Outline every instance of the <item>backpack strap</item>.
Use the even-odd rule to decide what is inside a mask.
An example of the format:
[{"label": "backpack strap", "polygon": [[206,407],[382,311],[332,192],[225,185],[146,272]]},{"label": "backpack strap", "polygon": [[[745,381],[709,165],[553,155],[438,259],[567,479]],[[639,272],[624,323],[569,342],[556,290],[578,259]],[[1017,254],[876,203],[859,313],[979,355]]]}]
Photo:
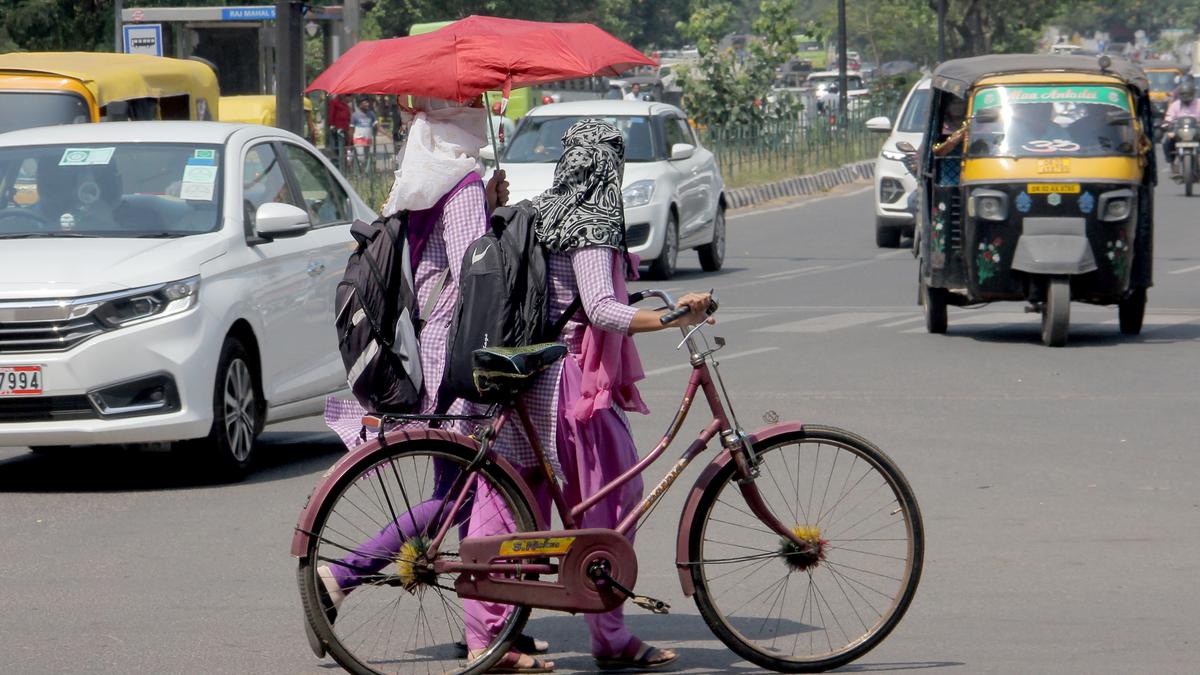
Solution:
[{"label": "backpack strap", "polygon": [[582,306],[582,299],[581,295],[577,295],[559,318],[551,327],[550,333],[547,335],[548,341],[556,341],[561,334],[567,324]]}]

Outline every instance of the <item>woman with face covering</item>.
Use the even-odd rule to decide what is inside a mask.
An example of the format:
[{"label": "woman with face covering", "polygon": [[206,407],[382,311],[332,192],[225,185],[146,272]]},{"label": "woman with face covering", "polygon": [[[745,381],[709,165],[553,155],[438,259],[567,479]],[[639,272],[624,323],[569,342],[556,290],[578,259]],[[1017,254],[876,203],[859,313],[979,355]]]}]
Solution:
[{"label": "woman with face covering", "polygon": [[[478,100],[468,105],[418,97],[404,114],[409,127],[405,146],[399,153],[394,185],[382,211],[386,214],[409,211],[408,236],[418,307],[424,309],[435,292],[438,296],[428,316],[418,317],[425,322],[420,334],[420,357],[424,383],[418,413],[432,414],[445,365],[445,351],[452,315],[458,296],[460,263],[468,246],[487,231],[490,210],[507,202],[508,188],[502,171],[493,176],[485,188],[478,152],[487,142],[487,113]],[[344,599],[368,576],[386,566],[405,540],[415,535],[415,528],[431,516],[420,504],[379,533],[342,560],[345,566],[334,563],[317,567],[324,584],[326,611],[333,617]],[[361,443],[361,419],[368,412],[355,401],[330,398],[326,402],[325,421],[351,450]],[[447,412],[455,416],[476,412],[468,401],[456,400]],[[531,650],[543,651],[549,647],[545,642],[524,638],[521,643]],[[320,644],[310,635],[314,650],[321,656]],[[465,428],[449,427],[468,433]]]},{"label": "woman with face covering", "polygon": [[[692,309],[688,315],[665,326],[659,323],[663,310],[638,309],[627,304],[626,273],[637,268],[624,246],[624,217],[621,189],[624,158],[624,138],[614,126],[599,120],[584,120],[573,125],[563,137],[564,152],[558,162],[552,188],[533,200],[540,216],[536,234],[549,251],[549,321],[557,321],[579,296],[582,306],[567,324],[560,339],[569,347],[569,356],[542,375],[524,398],[541,439],[556,439],[557,454],[552,447],[546,449],[569,506],[580,503],[635,464],[639,457],[624,412],[648,412],[634,384],[644,376],[631,334],[706,322],[711,294],[687,294],[678,303]],[[645,644],[629,631],[620,608],[603,614],[586,614],[596,666],[602,669],[655,669],[676,661],[677,653]],[[640,504],[643,483],[636,477],[585,513],[577,525],[582,528],[615,528],[623,517]],[[466,610],[467,640],[472,651],[486,648],[503,617],[504,606],[479,602]],[[518,424],[509,424],[501,431],[499,446],[507,459],[529,471],[537,469],[535,455]],[[511,652],[502,664],[506,672],[548,672],[554,664]],[[477,498],[473,505],[472,523],[492,523],[499,505]],[[549,501],[544,484],[535,488],[542,511],[549,522]],[[492,534],[486,527],[473,528],[472,537]]]}]

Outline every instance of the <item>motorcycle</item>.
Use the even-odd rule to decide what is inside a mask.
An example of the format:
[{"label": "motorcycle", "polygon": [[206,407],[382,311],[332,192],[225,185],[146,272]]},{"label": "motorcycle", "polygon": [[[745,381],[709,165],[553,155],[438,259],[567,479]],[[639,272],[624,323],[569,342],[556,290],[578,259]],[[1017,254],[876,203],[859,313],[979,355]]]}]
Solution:
[{"label": "motorcycle", "polygon": [[1197,150],[1200,146],[1200,129],[1197,125],[1197,119],[1192,117],[1181,117],[1174,120],[1171,124],[1171,135],[1174,139],[1175,157],[1175,174],[1174,179],[1184,185],[1186,196],[1192,196],[1194,184],[1200,179],[1197,164]]}]

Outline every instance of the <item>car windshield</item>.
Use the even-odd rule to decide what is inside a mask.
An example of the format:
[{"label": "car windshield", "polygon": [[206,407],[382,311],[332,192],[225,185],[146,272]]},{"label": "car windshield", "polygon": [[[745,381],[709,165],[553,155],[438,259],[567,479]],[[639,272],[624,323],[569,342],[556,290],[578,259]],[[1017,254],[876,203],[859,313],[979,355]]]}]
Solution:
[{"label": "car windshield", "polygon": [[556,163],[562,154],[562,135],[575,123],[584,119],[600,119],[614,125],[625,137],[625,162],[652,162],[660,159],[649,116],[592,116],[530,116],[525,118],[504,153],[503,160],[510,163]]},{"label": "car windshield", "polygon": [[931,89],[917,89],[911,95],[901,115],[897,130],[901,132],[912,133],[924,133],[927,126],[931,93]]},{"label": "car windshield", "polygon": [[1101,85],[1065,85],[1033,86],[990,86],[979,90],[974,95],[967,153],[972,156],[1097,156],[1130,155],[1136,151],[1129,94],[1121,87]]},{"label": "car windshield", "polygon": [[1175,88],[1178,72],[1174,71],[1145,71],[1149,81],[1151,90],[1158,92],[1170,92]]},{"label": "car windshield", "polygon": [[0,117],[0,133],[27,128],[65,124],[88,123],[91,119],[87,103],[78,94],[17,91],[13,92],[0,92],[0,110],[5,111]]},{"label": "car windshield", "polygon": [[221,148],[213,145],[133,143],[22,146],[0,148],[0,238],[63,237],[173,237],[215,231],[220,223]]}]

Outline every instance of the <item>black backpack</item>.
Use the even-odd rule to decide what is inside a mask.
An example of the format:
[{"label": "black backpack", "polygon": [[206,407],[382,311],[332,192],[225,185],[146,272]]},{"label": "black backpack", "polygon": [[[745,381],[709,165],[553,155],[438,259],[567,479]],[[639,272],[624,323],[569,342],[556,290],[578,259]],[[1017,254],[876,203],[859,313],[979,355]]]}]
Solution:
[{"label": "black backpack", "polygon": [[447,346],[446,363],[439,395],[439,409],[445,410],[454,399],[460,398],[481,403],[502,402],[514,392],[480,391],[474,380],[474,351],[485,348],[515,348],[556,340],[569,318],[575,314],[581,304],[578,297],[555,324],[549,324],[547,316],[547,256],[534,231],[538,213],[529,201],[522,201],[512,206],[496,208],[491,218],[491,230],[472,243],[464,253],[459,279],[459,298],[454,313]]},{"label": "black backpack", "polygon": [[403,413],[414,411],[420,399],[423,383],[417,336],[422,326],[417,317],[428,313],[440,293],[445,274],[419,316],[417,306],[407,236],[407,211],[371,222],[355,221],[350,231],[358,245],[349,258],[343,278],[336,288],[335,300],[337,309],[335,321],[341,355],[348,374],[347,383],[359,403],[370,412]]}]

